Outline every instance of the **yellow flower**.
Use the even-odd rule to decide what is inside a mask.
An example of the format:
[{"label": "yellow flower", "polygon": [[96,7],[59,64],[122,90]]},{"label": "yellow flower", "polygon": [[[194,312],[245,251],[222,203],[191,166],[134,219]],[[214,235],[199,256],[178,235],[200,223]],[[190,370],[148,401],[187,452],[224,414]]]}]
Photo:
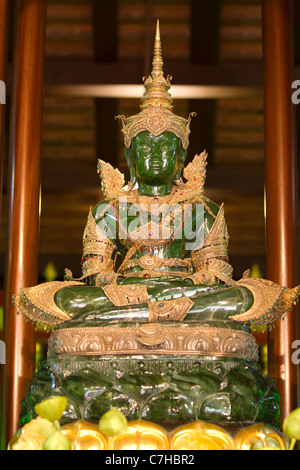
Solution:
[{"label": "yellow flower", "polygon": [[56,431],[48,437],[43,444],[43,450],[71,450],[71,444],[69,439],[63,434],[59,431]]},{"label": "yellow flower", "polygon": [[44,400],[41,402],[35,405],[34,409],[37,414],[43,418],[53,422],[55,421],[59,421],[63,414],[67,406],[67,398],[63,396],[55,396]]},{"label": "yellow flower", "polygon": [[283,431],[286,435],[288,437],[291,439],[290,448],[292,450],[297,440],[300,440],[300,408],[296,408],[298,409],[293,410],[285,419],[283,423]]},{"label": "yellow flower", "polygon": [[287,418],[286,417],[283,423],[283,431],[289,438],[293,438],[297,440],[300,440],[300,408],[297,408],[289,414]]},{"label": "yellow flower", "polygon": [[21,431],[20,436],[16,443],[12,445],[12,450],[42,450],[45,441],[56,429],[53,423],[41,417],[37,417],[37,418],[31,421],[24,426]]},{"label": "yellow flower", "polygon": [[113,436],[123,431],[127,428],[127,421],[125,416],[117,409],[111,409],[102,416],[99,422],[99,428],[102,433],[108,436]]}]

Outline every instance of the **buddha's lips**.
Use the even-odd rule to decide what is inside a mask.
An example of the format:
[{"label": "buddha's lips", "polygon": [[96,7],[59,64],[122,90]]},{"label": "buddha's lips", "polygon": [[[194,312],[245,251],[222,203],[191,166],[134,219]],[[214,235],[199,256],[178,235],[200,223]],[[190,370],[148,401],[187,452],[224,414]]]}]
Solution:
[{"label": "buddha's lips", "polygon": [[156,170],[161,170],[163,166],[162,164],[162,160],[159,158],[154,158],[150,160],[149,164],[149,168]]}]

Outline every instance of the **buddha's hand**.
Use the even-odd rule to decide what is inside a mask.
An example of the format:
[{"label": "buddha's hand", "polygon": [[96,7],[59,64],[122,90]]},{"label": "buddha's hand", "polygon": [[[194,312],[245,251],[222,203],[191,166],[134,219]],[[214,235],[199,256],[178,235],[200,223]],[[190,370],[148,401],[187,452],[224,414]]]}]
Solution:
[{"label": "buddha's hand", "polygon": [[103,270],[103,271],[97,274],[95,278],[95,284],[96,286],[101,287],[112,284],[116,284],[118,278],[123,277],[123,276],[116,272],[112,270]]},{"label": "buddha's hand", "polygon": [[86,286],[94,286],[101,287],[112,284],[116,283],[118,278],[123,278],[123,276],[117,273],[112,269],[102,268],[104,269],[99,270],[94,273],[90,274],[87,276],[82,276],[81,278],[75,279],[74,278],[71,271],[65,268],[65,272],[64,281],[79,281],[83,282]]},{"label": "buddha's hand", "polygon": [[194,273],[186,277],[186,279],[190,279],[195,283],[193,284],[210,286],[218,284],[217,278],[216,277],[213,273],[206,269],[205,270],[201,270]]}]

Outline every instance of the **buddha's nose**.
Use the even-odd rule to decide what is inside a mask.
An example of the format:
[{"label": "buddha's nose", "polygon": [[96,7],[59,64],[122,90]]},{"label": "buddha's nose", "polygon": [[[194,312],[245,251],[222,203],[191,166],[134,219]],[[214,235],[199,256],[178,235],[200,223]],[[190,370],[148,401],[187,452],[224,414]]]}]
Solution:
[{"label": "buddha's nose", "polygon": [[152,146],[151,155],[153,157],[161,157],[161,153],[160,146],[158,144],[154,143]]}]

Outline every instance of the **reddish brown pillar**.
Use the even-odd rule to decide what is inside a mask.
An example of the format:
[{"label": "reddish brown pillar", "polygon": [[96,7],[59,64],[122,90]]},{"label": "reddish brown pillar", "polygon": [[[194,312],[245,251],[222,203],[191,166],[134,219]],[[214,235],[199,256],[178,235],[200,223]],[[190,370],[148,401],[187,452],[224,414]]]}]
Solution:
[{"label": "reddish brown pillar", "polygon": [[0,5],[0,79],[2,80],[4,79],[7,57],[7,33],[8,29],[7,25],[8,19],[8,1],[6,0],[1,0]]},{"label": "reddish brown pillar", "polygon": [[34,329],[31,324],[25,322],[22,317],[17,315],[12,305],[12,295],[19,292],[20,288],[37,284],[39,217],[40,165],[44,55],[46,0],[18,0],[17,25],[17,32],[14,61],[14,83],[12,92],[11,129],[8,200],[8,241],[6,265],[6,278],[4,308],[4,336],[6,344],[6,374],[5,397],[3,411],[6,415],[6,440],[10,439],[18,427],[18,421],[20,410],[20,403],[25,394],[27,386],[35,371],[35,340]]},{"label": "reddish brown pillar", "polygon": [[[8,15],[8,0],[3,0],[0,4],[0,80],[5,82],[6,74],[7,51]],[[6,104],[0,104],[0,220],[2,213],[2,199],[3,183],[4,161],[4,132],[5,112]],[[3,368],[4,366],[0,364],[0,384],[3,377]]]},{"label": "reddish brown pillar", "polygon": [[[266,204],[267,278],[283,286],[292,287],[297,286],[297,245],[296,240],[297,200],[298,196],[297,187],[296,157],[294,131],[294,111],[291,99],[294,60],[293,55],[292,26],[292,0],[263,0],[263,36],[264,58],[264,94],[265,116],[265,168]],[[283,320],[278,321],[275,328],[269,333],[268,352],[268,373],[274,378],[281,397],[281,409],[283,418],[298,405],[297,395],[298,391],[298,366],[292,363],[292,344],[294,340],[300,339],[295,309]]]},{"label": "reddish brown pillar", "polygon": [[[0,3],[0,80],[5,83],[6,77],[7,53],[7,44],[8,22],[8,0],[2,0]],[[4,145],[4,132],[5,110],[5,104],[0,104],[0,217],[1,219],[2,203],[2,192],[4,156],[3,157]]]}]

